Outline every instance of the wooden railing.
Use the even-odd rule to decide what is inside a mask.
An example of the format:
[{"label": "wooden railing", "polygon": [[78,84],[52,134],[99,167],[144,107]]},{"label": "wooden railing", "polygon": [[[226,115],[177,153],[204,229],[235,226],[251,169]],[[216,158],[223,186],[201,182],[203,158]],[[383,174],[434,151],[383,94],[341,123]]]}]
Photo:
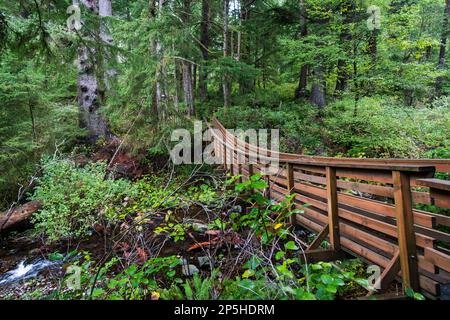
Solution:
[{"label": "wooden railing", "polygon": [[[268,196],[278,202],[290,193],[295,195],[293,206],[303,210],[292,221],[316,233],[316,238],[310,243],[304,243],[307,260],[333,260],[342,256],[343,250],[369,263],[380,266],[383,271],[380,278],[381,289],[386,289],[395,278],[401,280],[404,288],[409,287],[430,297],[440,297],[442,286],[450,286],[450,234],[444,232],[442,227],[450,227],[450,216],[418,208],[428,208],[432,205],[442,208],[439,212],[450,209],[450,190],[448,181],[433,179],[435,172],[450,173],[450,160],[370,159],[315,157],[276,152],[251,145],[228,132],[216,118],[211,125],[218,130],[213,134],[215,155],[223,159],[225,168],[236,175],[241,174],[246,178],[257,172],[261,172],[266,165],[252,159],[249,155],[253,152],[264,155],[265,160],[279,161],[279,171],[265,177],[269,184]],[[318,249],[323,240],[329,239],[330,249],[324,250]]]}]

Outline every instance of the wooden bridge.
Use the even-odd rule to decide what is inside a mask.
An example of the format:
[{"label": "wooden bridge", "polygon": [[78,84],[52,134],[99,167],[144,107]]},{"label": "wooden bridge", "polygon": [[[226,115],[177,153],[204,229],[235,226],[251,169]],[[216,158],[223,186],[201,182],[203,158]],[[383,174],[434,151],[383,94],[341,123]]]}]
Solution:
[{"label": "wooden bridge", "polygon": [[[450,212],[450,181],[435,178],[435,172],[450,173],[450,160],[366,159],[314,157],[269,151],[249,144],[228,132],[218,120],[214,119],[211,125],[217,129],[213,134],[215,154],[223,159],[225,168],[235,175],[240,174],[245,178],[261,171],[266,164],[262,164],[249,156],[251,152],[266,154],[265,158],[279,161],[280,168],[276,174],[267,175],[265,178],[269,184],[268,196],[275,201],[279,201],[289,194],[295,194],[294,205],[305,212],[295,216],[292,221],[316,233],[316,238],[310,243],[305,243],[306,257],[312,261],[337,259],[345,251],[367,262],[381,267],[381,288],[386,289],[394,279],[400,280],[404,288],[408,287],[431,298],[448,298],[450,285],[450,216],[434,212]],[[319,249],[320,244],[327,238],[330,244],[330,249]],[[423,206],[431,211],[419,209],[421,205],[432,205],[436,207]]]}]

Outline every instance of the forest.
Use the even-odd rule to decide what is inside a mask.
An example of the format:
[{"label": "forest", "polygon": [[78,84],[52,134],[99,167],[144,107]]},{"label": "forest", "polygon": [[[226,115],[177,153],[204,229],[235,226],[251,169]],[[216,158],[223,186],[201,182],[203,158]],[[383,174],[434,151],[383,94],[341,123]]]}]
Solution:
[{"label": "forest", "polygon": [[[450,299],[446,285],[450,284],[450,29],[450,0],[0,0],[0,300],[315,300],[376,299],[377,289],[387,296],[400,295],[409,300]],[[171,159],[175,129],[193,133],[196,120],[210,127],[233,129],[278,129],[281,176],[267,176],[253,164],[175,164]],[[381,267],[381,288],[375,288],[370,266]],[[417,253],[419,260],[410,262],[405,251]],[[221,145],[214,144],[214,155],[227,157],[220,152]],[[319,248],[331,254],[335,259],[318,252]],[[230,150],[238,155],[239,142]],[[242,148],[252,149],[244,139]]]}]

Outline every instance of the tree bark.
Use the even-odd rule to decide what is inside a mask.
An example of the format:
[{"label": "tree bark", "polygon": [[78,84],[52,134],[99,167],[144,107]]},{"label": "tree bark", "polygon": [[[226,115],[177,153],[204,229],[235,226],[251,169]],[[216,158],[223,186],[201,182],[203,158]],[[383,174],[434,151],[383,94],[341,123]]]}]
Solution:
[{"label": "tree bark", "polygon": [[[109,65],[111,58],[108,53],[104,49],[102,56],[102,60],[103,66],[105,71],[102,80],[104,85],[103,88],[107,90],[111,89],[110,88],[110,80],[116,75],[116,70],[110,68]],[[113,44],[113,39],[109,31],[107,21],[102,19],[100,22],[100,38],[102,41],[104,46],[108,47]],[[101,18],[108,17],[112,17],[112,0],[99,0],[99,17]]]},{"label": "tree bark", "polygon": [[[228,22],[229,4],[229,0],[224,0],[223,3],[223,54],[225,58],[229,56],[229,44],[228,37],[229,29],[228,31],[229,26]],[[226,72],[224,75],[222,87],[223,87],[224,107],[225,109],[229,107],[230,105],[230,96],[231,86],[229,76]]]},{"label": "tree bark", "polygon": [[[295,94],[295,99],[299,99],[307,96],[307,91],[308,69],[308,65],[304,63],[301,67],[300,72],[298,86],[296,89]],[[308,31],[306,17],[306,11],[303,6],[303,0],[301,3],[300,24],[301,28],[300,33],[301,38],[305,38],[308,34]]]},{"label": "tree bark", "polygon": [[[353,0],[346,0],[341,2],[340,10],[344,17],[342,28],[340,35],[340,44],[346,55],[349,51],[348,44],[352,39],[352,35],[349,28],[349,24],[354,21],[355,15],[356,6]],[[348,82],[349,78],[349,74],[347,66],[347,61],[344,59],[339,59],[337,66],[337,79],[336,84],[335,91],[338,95],[342,93],[347,87]]]},{"label": "tree bark", "polygon": [[[245,31],[246,25],[246,21],[250,20],[250,13],[251,5],[256,1],[250,0],[240,0],[239,18],[240,20],[240,29],[238,37],[239,39],[239,55],[238,53],[239,60],[249,65],[253,64],[257,58],[253,59],[251,49],[251,40]],[[239,80],[239,93],[242,95],[246,94],[250,92],[254,89],[255,85],[255,80],[247,77],[243,77],[245,78]]]},{"label": "tree bark", "polygon": [[182,65],[182,77],[183,81],[184,101],[185,102],[187,109],[188,115],[193,116],[194,114],[194,102],[193,89],[192,80],[191,63],[187,61],[183,60]]},{"label": "tree bark", "polygon": [[[182,61],[182,76],[183,82],[184,100],[187,110],[188,115],[193,116],[194,114],[194,100],[193,87],[192,68],[191,63],[192,62],[188,61],[189,57],[188,53],[186,47],[184,50],[184,58]],[[184,24],[187,25],[190,23],[191,9],[191,0],[183,0],[183,10],[182,19]]]},{"label": "tree bark", "polygon": [[25,204],[21,206],[6,212],[0,214],[0,234],[4,230],[12,227],[17,224],[30,218],[33,213],[37,211],[42,207],[42,203],[39,201],[33,201]]},{"label": "tree bark", "polygon": [[200,27],[201,34],[200,41],[201,45],[200,46],[201,51],[203,60],[203,64],[200,69],[199,82],[200,97],[205,100],[207,96],[207,80],[208,76],[207,65],[206,67],[209,57],[209,45],[210,41],[209,37],[210,17],[210,5],[209,0],[202,0],[202,19]]},{"label": "tree bark", "polygon": [[449,29],[448,25],[450,17],[450,0],[446,0],[445,11],[444,9],[445,14],[444,15],[443,26],[440,44],[439,60],[438,65],[441,69],[445,66],[446,60],[446,51],[447,41],[449,30],[447,29]]},{"label": "tree bark", "polygon": [[320,66],[318,66],[314,68],[314,81],[312,85],[310,101],[312,104],[320,108],[322,108],[326,105],[325,94],[325,86],[323,72],[323,68]]},{"label": "tree bark", "polygon": [[[101,137],[110,138],[110,134],[106,122],[99,111],[101,106],[100,102],[98,82],[96,75],[96,54],[95,49],[83,45],[78,48],[78,69],[79,73],[77,81],[78,99],[80,110],[80,122],[81,126],[87,128],[89,133],[89,140],[94,142]],[[81,3],[90,11],[96,14],[99,14],[99,9],[95,0],[81,0]],[[78,4],[78,1],[74,0],[74,4]]]},{"label": "tree bark", "polygon": [[[159,65],[155,72],[155,79],[152,83],[151,92],[152,96],[151,103],[151,117],[153,124],[157,125],[159,121],[159,114],[161,107],[161,91],[160,78]],[[158,46],[156,37],[152,37],[150,41],[150,46],[149,51],[151,58],[158,58],[158,53],[159,55],[158,49],[160,49],[159,44]],[[159,0],[149,0],[149,20],[155,20],[157,16],[157,9],[156,2]]]}]

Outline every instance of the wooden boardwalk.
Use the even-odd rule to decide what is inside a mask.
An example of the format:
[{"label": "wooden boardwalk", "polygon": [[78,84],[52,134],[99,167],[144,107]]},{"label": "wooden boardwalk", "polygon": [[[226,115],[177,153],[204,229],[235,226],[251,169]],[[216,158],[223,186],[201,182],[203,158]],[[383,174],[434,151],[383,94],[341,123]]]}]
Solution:
[{"label": "wooden boardwalk", "polygon": [[[394,279],[401,280],[404,288],[408,287],[429,297],[435,298],[441,296],[441,288],[450,287],[450,234],[442,230],[450,228],[450,216],[417,209],[422,205],[434,205],[441,208],[450,209],[450,182],[435,178],[435,172],[450,173],[450,160],[367,159],[316,157],[274,152],[251,145],[229,133],[218,120],[214,119],[211,125],[218,130],[214,134],[214,153],[223,159],[226,169],[236,175],[241,173],[246,179],[253,173],[259,172],[266,166],[248,156],[253,152],[265,154],[265,159],[278,159],[280,168],[277,173],[265,176],[269,184],[269,196],[276,201],[282,200],[287,194],[295,194],[294,205],[305,212],[297,215],[292,221],[318,234],[311,244],[305,244],[308,260],[330,260],[338,258],[343,250],[371,264],[382,267],[381,287],[386,289]],[[325,250],[319,249],[319,244],[327,238],[332,248]]]}]

